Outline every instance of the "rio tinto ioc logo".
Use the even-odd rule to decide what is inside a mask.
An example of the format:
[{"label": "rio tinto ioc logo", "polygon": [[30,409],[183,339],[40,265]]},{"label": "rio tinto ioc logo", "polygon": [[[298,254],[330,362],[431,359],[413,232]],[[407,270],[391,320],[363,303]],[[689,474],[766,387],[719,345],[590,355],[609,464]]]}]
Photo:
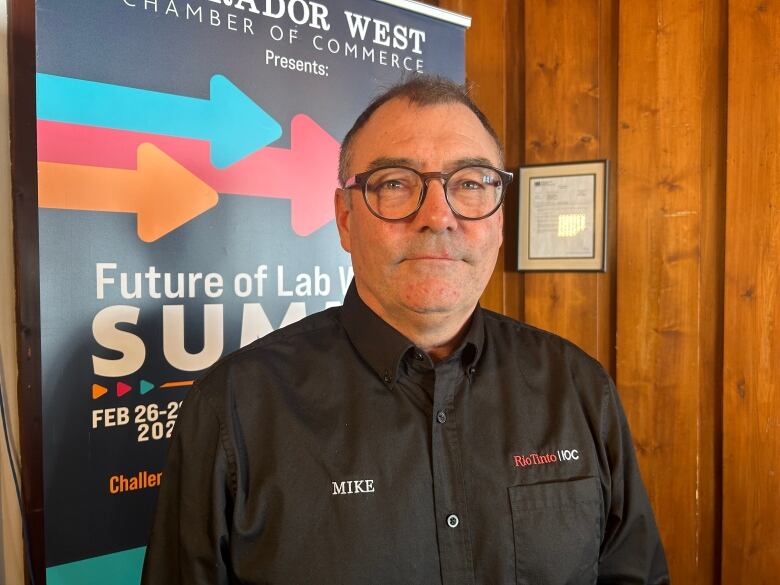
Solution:
[{"label": "rio tinto ioc logo", "polygon": [[563,449],[553,452],[544,454],[534,453],[526,455],[514,455],[513,459],[515,467],[523,467],[553,463],[579,460],[580,456],[577,449]]}]

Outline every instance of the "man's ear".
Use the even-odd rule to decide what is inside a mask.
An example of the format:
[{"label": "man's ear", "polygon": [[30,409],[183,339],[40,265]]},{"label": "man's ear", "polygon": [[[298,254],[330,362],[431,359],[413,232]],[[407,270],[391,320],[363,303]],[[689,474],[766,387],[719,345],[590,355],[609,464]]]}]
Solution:
[{"label": "man's ear", "polygon": [[350,218],[352,210],[351,208],[350,193],[342,189],[336,189],[334,196],[335,215],[340,238],[341,246],[346,252],[351,253]]}]

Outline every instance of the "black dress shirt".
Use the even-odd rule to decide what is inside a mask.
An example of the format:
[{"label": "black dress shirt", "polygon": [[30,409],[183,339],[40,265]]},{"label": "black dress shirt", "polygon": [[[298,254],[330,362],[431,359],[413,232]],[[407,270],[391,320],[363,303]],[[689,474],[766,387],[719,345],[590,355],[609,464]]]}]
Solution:
[{"label": "black dress shirt", "polygon": [[477,307],[464,342],[452,356],[437,364],[363,304],[353,285],[341,308],[327,310],[266,336],[217,363],[190,391],[178,419],[160,492],[154,526],[144,566],[144,585],[246,584],[351,585],[521,584],[526,585],[668,583],[668,574],[662,546],[638,469],[628,428],[614,385],[598,363],[563,339]]}]

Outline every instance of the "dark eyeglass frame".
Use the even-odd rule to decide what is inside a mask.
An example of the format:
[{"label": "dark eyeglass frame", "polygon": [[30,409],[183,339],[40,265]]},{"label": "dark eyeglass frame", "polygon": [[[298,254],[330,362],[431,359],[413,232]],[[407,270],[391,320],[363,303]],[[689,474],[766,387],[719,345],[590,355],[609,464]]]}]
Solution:
[{"label": "dark eyeglass frame", "polygon": [[[410,167],[401,165],[389,165],[377,167],[357,174],[347,180],[343,189],[352,189],[360,186],[364,201],[369,211],[376,217],[385,221],[393,222],[405,220],[415,215],[421,208],[427,195],[429,181],[435,179],[442,180],[442,186],[447,204],[454,215],[460,219],[474,221],[484,219],[494,214],[502,205],[506,196],[506,188],[512,181],[514,176],[512,172],[507,171],[485,164],[468,164],[448,172],[430,172],[424,173]],[[413,211],[401,218],[388,218],[381,215],[373,209],[368,200],[368,178],[375,173],[386,169],[404,169],[412,172],[421,178],[422,186],[417,205]],[[502,181],[502,189],[501,196],[495,207],[490,212],[478,217],[472,217],[464,216],[455,209],[450,201],[447,186],[451,177],[461,171],[468,168],[482,168],[489,169],[497,173]]]}]

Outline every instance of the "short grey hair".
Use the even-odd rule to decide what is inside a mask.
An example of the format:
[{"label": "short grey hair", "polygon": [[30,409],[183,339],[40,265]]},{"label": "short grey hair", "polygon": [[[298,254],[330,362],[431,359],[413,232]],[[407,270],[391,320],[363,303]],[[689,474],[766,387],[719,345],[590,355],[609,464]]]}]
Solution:
[{"label": "short grey hair", "polygon": [[464,84],[459,84],[442,76],[426,74],[416,74],[412,77],[401,81],[390,87],[373,99],[358,117],[351,128],[345,136],[341,145],[339,157],[339,182],[343,188],[349,176],[347,175],[352,153],[352,147],[356,134],[367,122],[376,110],[389,101],[396,98],[407,99],[410,103],[422,106],[456,103],[462,104],[469,108],[477,117],[496,144],[502,164],[504,156],[502,147],[499,138],[486,116],[476,105],[470,97],[471,86]]}]

